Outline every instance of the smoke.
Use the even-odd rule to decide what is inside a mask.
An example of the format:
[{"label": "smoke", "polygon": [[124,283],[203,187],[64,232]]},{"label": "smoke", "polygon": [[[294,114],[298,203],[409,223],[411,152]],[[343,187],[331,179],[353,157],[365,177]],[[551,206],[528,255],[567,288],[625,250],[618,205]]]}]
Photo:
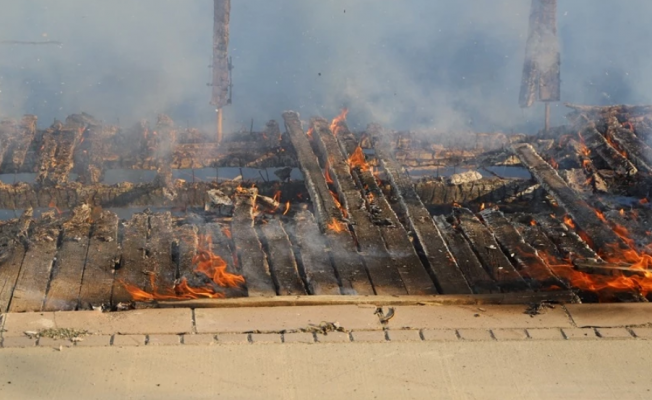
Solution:
[{"label": "smoke", "polygon": [[[283,110],[295,109],[305,118],[315,115],[331,118],[343,107],[350,107],[349,122],[356,129],[374,121],[396,129],[437,129],[441,131],[536,131],[542,124],[542,105],[523,111],[517,105],[531,2],[523,0],[466,1],[422,0],[397,1],[357,0],[304,1],[300,0],[250,0],[232,2],[230,51],[235,65],[233,104],[226,109],[226,126],[231,130],[247,127],[253,117],[257,129],[270,119],[279,119]],[[61,46],[0,45],[0,116],[17,118],[24,113],[38,114],[41,127],[74,112],[86,111],[110,123],[128,124],[145,117],[154,120],[157,113],[168,113],[179,125],[213,126],[215,110],[210,105],[210,61],[212,49],[212,1],[208,0],[114,0],[110,2],[95,0],[26,0],[4,4],[0,16],[0,40],[61,41]],[[652,83],[647,72],[652,70],[652,55],[643,47],[652,30],[645,18],[652,9],[652,4],[643,0],[617,1],[559,0],[558,15],[562,54],[562,100],[589,104],[652,103]],[[564,106],[552,107],[556,122],[563,123]]]}]

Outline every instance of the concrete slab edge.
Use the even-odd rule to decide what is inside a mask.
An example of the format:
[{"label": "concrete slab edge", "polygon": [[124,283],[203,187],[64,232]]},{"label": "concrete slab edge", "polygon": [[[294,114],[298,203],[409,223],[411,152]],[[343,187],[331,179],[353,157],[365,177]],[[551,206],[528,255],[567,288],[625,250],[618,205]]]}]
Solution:
[{"label": "concrete slab edge", "polygon": [[[564,341],[587,340],[652,340],[652,336],[647,328],[624,328],[616,333],[608,329],[590,328],[535,328],[510,330],[498,329],[466,329],[416,330],[352,331],[346,334],[338,335],[337,340],[331,340],[325,335],[313,333],[304,333],[300,335],[293,333],[241,333],[169,335],[93,335],[73,341],[67,340],[56,340],[48,338],[32,339],[26,337],[8,337],[2,344],[2,348],[50,347],[56,350],[79,347],[109,347],[142,346],[149,347],[166,346],[221,345],[306,344],[324,345],[330,343],[356,343],[375,342],[379,343],[398,342],[433,342],[472,341],[485,342],[518,341],[522,342],[551,340]],[[150,339],[156,336],[156,342]]]}]

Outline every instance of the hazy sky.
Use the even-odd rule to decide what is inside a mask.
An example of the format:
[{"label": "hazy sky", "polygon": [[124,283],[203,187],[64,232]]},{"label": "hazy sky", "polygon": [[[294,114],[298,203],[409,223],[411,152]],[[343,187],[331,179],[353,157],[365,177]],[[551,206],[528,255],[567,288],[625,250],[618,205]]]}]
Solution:
[{"label": "hazy sky", "polygon": [[[517,104],[530,4],[527,0],[232,0],[231,51],[234,62],[234,104],[227,109],[227,126],[231,129],[247,126],[253,117],[259,129],[270,118],[280,119],[281,111],[294,108],[306,118],[317,114],[331,119],[344,106],[350,107],[350,123],[357,128],[375,120],[393,128],[436,128],[445,130],[510,131],[536,131],[542,118],[541,106],[522,111]],[[210,61],[212,49],[212,0],[1,0],[0,40],[54,40],[64,42],[62,46],[24,46],[0,45],[0,116],[18,117],[24,113],[38,114],[41,127],[72,113],[85,111],[109,122],[154,119],[158,112],[168,112],[179,124],[208,125],[215,119],[210,102]],[[598,104],[652,102],[652,55],[646,48],[652,32],[650,0],[558,0],[562,59],[562,101]],[[553,110],[558,121],[566,111],[561,108]]]}]

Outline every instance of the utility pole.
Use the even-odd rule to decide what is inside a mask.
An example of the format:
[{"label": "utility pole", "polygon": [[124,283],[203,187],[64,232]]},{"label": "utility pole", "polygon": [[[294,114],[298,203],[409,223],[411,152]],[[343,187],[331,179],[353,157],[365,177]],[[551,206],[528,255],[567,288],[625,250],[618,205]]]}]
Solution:
[{"label": "utility pole", "polygon": [[519,101],[520,106],[524,108],[531,107],[537,101],[545,103],[545,130],[550,129],[550,102],[560,101],[560,66],[561,62],[558,37],[557,36],[557,0],[532,0],[531,11],[529,23],[529,33],[527,41]]},{"label": "utility pole", "polygon": [[223,137],[223,108],[232,102],[231,94],[232,88],[231,76],[232,66],[231,60],[228,55],[230,14],[231,4],[230,0],[214,0],[214,25],[212,75],[212,95],[211,104],[216,107],[217,119],[217,142],[220,143]]}]

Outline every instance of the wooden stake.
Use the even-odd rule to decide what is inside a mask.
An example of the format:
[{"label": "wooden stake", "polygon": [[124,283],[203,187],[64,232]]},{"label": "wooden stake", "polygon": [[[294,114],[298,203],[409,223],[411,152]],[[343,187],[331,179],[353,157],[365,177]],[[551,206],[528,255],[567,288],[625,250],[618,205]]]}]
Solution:
[{"label": "wooden stake", "polygon": [[224,109],[220,108],[217,111],[217,144],[221,143],[223,136],[223,110]]},{"label": "wooden stake", "polygon": [[546,133],[549,131],[550,127],[550,104],[549,102],[545,102],[545,131]]}]

